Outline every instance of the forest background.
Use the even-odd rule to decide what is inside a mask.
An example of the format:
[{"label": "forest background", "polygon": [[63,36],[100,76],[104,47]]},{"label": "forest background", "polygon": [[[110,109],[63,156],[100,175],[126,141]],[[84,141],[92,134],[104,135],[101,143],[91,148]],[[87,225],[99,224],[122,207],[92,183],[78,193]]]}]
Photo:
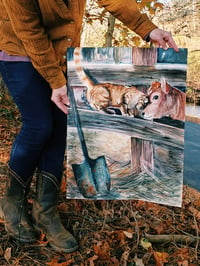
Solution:
[{"label": "forest background", "polygon": [[[56,266],[77,265],[81,266],[86,265],[113,265],[132,266],[155,265],[159,266],[166,265],[191,266],[200,265],[200,193],[194,189],[184,186],[183,191],[183,203],[182,208],[169,207],[152,203],[131,200],[125,201],[105,201],[71,200],[65,201],[66,176],[64,176],[61,191],[59,209],[63,223],[74,233],[80,244],[79,251],[69,255],[56,253],[50,249],[44,235],[40,236],[38,243],[31,245],[23,245],[9,239],[4,229],[4,221],[0,221],[0,265],[49,265]],[[141,11],[147,13],[159,28],[171,31],[179,47],[188,48],[187,91],[188,100],[193,101],[200,90],[200,82],[199,78],[200,66],[200,0],[169,1],[141,0],[137,3]],[[101,47],[116,46],[148,47],[149,45],[142,41],[140,37],[133,33],[103,9],[98,7],[95,0],[88,0],[87,7],[83,23],[82,46],[89,47],[97,46]],[[20,128],[21,123],[18,111],[1,79],[0,92],[0,198],[5,188],[6,172],[6,166],[9,156],[9,152],[13,139]],[[34,198],[34,182],[30,195],[30,207]]]}]

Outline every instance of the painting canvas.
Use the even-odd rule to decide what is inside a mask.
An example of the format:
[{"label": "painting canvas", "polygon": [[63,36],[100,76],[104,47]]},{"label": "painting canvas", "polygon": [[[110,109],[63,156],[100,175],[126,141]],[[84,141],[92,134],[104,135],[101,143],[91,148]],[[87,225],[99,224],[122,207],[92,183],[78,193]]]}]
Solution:
[{"label": "painting canvas", "polygon": [[132,48],[128,47],[82,48],[67,48],[68,95],[70,99],[70,105],[68,118],[67,145],[67,198],[76,199],[131,199],[142,200],[174,206],[181,206],[184,162],[184,134],[187,55],[187,49],[182,48],[178,54],[172,49],[164,50],[160,48]]}]

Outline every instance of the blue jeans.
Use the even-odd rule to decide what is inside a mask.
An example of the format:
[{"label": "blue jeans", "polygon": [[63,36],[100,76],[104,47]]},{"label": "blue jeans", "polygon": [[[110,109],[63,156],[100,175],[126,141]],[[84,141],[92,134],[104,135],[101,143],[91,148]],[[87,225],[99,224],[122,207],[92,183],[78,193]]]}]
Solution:
[{"label": "blue jeans", "polygon": [[62,178],[64,156],[66,143],[66,135],[67,117],[51,100],[51,89],[47,83],[32,66],[31,62],[8,62],[0,61],[0,72],[4,81],[20,112],[22,120],[22,127],[13,144],[10,156],[9,167],[25,181],[27,181],[33,174],[37,167],[40,171],[45,171],[50,173],[57,177],[58,181]]}]

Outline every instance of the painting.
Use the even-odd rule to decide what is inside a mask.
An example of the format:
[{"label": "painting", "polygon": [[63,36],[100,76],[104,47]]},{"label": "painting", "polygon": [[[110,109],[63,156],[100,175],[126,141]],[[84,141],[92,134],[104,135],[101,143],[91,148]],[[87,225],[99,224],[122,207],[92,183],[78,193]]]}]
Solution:
[{"label": "painting", "polygon": [[132,48],[128,47],[82,48],[78,47],[67,49],[68,96],[70,100],[70,106],[67,121],[68,125],[67,138],[67,199],[102,199],[107,200],[118,199],[122,200],[127,199],[141,200],[180,207],[182,202],[182,194],[184,159],[184,139],[186,84],[187,60],[187,49],[181,48],[178,54],[172,49],[164,50],[160,48]]}]

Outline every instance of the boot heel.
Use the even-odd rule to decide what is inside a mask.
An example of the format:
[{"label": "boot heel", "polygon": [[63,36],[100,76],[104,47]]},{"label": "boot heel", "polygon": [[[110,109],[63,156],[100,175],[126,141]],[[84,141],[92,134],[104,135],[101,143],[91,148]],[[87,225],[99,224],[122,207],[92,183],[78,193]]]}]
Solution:
[{"label": "boot heel", "polygon": [[65,229],[61,222],[59,214],[57,207],[57,203],[59,194],[59,188],[60,186],[56,177],[48,173],[44,172],[38,176],[36,191],[36,199],[33,205],[32,211],[32,215],[34,220],[34,228],[40,227],[40,231],[43,230],[45,234],[49,244],[54,250],[61,252],[70,253],[75,251],[79,248],[76,240],[70,232]]},{"label": "boot heel", "polygon": [[4,220],[4,226],[6,231],[8,235],[18,240],[18,241],[28,243],[35,242],[37,239],[35,232],[32,226],[28,211],[27,202],[27,197],[31,180],[31,179],[27,182],[25,182],[13,171],[8,167],[8,178],[5,192],[3,198],[0,202],[0,218]]}]

